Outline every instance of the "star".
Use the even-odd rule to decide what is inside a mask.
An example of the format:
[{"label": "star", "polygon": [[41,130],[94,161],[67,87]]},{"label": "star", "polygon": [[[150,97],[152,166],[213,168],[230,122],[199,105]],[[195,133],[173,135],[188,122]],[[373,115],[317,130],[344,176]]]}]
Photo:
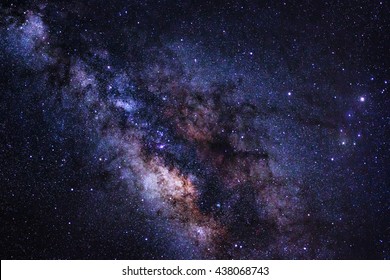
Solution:
[{"label": "star", "polygon": [[0,80],[2,92],[0,103],[2,141],[0,166],[2,194],[3,230],[2,255],[9,259],[309,259],[388,259],[390,254],[385,238],[387,217],[388,117],[386,36],[387,18],[375,1],[348,1],[341,6],[314,2],[310,5],[278,5],[231,0],[223,5],[213,1],[174,2],[112,1],[109,6],[97,0],[93,8],[85,1],[37,1],[2,3],[0,10],[3,20],[0,29]]}]

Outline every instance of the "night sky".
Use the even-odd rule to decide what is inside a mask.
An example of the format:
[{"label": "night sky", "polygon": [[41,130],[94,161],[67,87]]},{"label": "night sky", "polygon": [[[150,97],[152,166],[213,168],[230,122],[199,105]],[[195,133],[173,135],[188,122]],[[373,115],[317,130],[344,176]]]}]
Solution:
[{"label": "night sky", "polygon": [[31,1],[0,1],[0,197],[1,235],[0,254],[3,259],[390,259],[390,145],[389,1],[143,1],[95,0]]}]

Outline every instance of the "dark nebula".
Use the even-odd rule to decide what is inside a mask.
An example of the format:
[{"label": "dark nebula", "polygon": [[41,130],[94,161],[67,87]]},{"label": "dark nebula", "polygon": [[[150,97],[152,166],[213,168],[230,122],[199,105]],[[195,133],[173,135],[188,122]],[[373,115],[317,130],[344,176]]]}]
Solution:
[{"label": "dark nebula", "polygon": [[389,124],[390,118],[389,77],[389,1],[117,1],[57,1],[2,1],[0,11],[0,117],[1,259],[388,259],[390,255],[390,195]]}]

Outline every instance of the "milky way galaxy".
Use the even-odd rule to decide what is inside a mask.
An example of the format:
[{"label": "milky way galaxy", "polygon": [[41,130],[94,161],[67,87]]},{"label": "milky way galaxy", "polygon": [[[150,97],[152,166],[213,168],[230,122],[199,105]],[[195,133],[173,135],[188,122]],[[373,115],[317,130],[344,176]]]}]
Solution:
[{"label": "milky way galaxy", "polygon": [[389,184],[389,115],[388,80],[389,5],[384,1],[326,1],[322,4],[303,1],[284,2],[234,1],[219,3],[212,1],[37,1],[2,2],[0,11],[1,119],[1,169],[2,259],[386,259],[390,257]]}]

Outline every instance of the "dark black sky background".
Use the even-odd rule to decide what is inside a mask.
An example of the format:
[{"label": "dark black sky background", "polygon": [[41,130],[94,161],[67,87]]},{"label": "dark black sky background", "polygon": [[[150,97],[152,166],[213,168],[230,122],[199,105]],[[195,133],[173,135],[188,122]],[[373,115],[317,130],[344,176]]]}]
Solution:
[{"label": "dark black sky background", "polygon": [[389,132],[389,3],[384,1],[204,1],[2,1],[0,11],[0,115],[1,259],[388,259],[390,251],[389,190],[390,185]]}]

